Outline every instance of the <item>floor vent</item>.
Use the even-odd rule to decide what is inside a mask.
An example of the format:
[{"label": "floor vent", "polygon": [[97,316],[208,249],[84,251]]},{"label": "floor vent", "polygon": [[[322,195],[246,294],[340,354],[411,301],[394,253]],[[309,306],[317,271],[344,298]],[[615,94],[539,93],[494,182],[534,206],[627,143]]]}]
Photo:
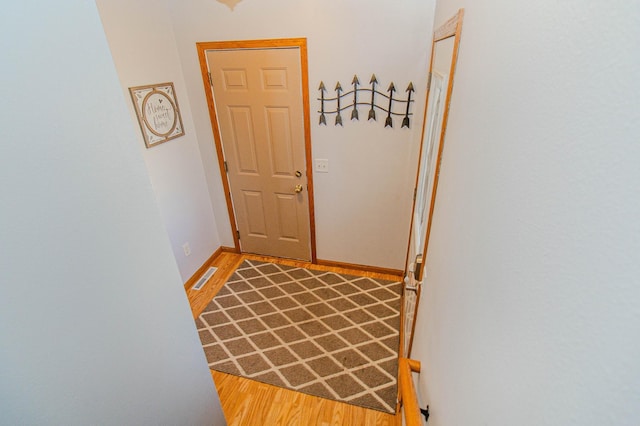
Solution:
[{"label": "floor vent", "polygon": [[217,268],[215,267],[210,267],[207,271],[198,281],[191,289],[194,290],[200,290],[204,285],[213,275],[216,272]]}]

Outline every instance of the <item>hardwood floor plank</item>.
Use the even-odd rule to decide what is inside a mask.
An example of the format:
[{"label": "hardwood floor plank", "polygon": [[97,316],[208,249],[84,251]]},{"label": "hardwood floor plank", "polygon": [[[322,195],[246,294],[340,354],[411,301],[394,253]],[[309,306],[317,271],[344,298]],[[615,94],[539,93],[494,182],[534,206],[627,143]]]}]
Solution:
[{"label": "hardwood floor plank", "polygon": [[197,318],[200,314],[226,282],[235,270],[244,260],[241,255],[227,252],[223,252],[212,262],[212,266],[219,268],[209,280],[200,290],[187,290],[187,296],[192,309],[193,319]]},{"label": "hardwood floor plank", "polygon": [[[212,370],[211,375],[218,391],[223,411],[229,426],[321,426],[339,426],[343,425],[354,426],[398,426],[402,423],[398,416],[309,395]],[[399,280],[399,276],[372,272],[364,272],[345,268],[315,265],[305,262],[254,255],[223,252],[211,263],[219,269],[200,290],[186,290],[187,296],[193,312],[193,318],[197,318],[239,265],[246,259],[250,259],[287,265],[381,279]]]}]

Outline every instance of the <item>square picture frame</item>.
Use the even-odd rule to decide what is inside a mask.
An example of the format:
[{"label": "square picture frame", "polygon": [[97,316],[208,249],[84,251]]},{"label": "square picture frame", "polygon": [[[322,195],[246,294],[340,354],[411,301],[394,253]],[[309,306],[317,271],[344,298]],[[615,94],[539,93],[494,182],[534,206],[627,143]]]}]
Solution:
[{"label": "square picture frame", "polygon": [[132,87],[128,88],[134,104],[138,120],[143,136],[145,145],[147,149],[184,135],[184,129],[173,82]]}]

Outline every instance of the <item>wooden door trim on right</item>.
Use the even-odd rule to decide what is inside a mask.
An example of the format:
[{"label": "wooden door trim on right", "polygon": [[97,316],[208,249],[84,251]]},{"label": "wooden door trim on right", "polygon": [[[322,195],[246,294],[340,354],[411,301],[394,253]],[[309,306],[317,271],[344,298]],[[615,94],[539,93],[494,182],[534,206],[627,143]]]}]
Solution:
[{"label": "wooden door trim on right", "polygon": [[224,155],[212,88],[209,79],[209,72],[206,54],[208,50],[255,49],[284,48],[289,47],[299,48],[300,57],[304,130],[308,202],[309,208],[309,218],[311,259],[311,263],[317,263],[316,246],[314,197],[309,103],[309,89],[307,43],[306,38],[287,38],[285,39],[247,40],[233,41],[205,42],[196,43],[205,93],[206,97],[218,160],[218,164],[225,194],[230,223],[236,252],[241,253],[236,217],[233,208],[230,187],[224,164]]}]

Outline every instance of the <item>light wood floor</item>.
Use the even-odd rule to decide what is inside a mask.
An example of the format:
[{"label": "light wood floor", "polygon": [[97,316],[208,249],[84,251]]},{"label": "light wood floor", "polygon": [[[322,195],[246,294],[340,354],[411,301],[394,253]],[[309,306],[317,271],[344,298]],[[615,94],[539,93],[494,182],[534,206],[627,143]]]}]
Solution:
[{"label": "light wood floor", "polygon": [[[259,426],[264,425],[302,426],[313,425],[358,425],[395,426],[400,424],[400,417],[347,404],[312,396],[224,373],[212,371],[212,376],[219,394],[225,416],[229,425]],[[223,252],[210,264],[219,268],[214,275],[200,291],[186,290],[193,314],[196,319],[237,267],[246,259],[252,259],[308,268],[384,279],[397,280],[399,276],[369,272],[365,272],[342,268],[313,265],[303,262],[253,255],[241,255],[233,253]]]}]

